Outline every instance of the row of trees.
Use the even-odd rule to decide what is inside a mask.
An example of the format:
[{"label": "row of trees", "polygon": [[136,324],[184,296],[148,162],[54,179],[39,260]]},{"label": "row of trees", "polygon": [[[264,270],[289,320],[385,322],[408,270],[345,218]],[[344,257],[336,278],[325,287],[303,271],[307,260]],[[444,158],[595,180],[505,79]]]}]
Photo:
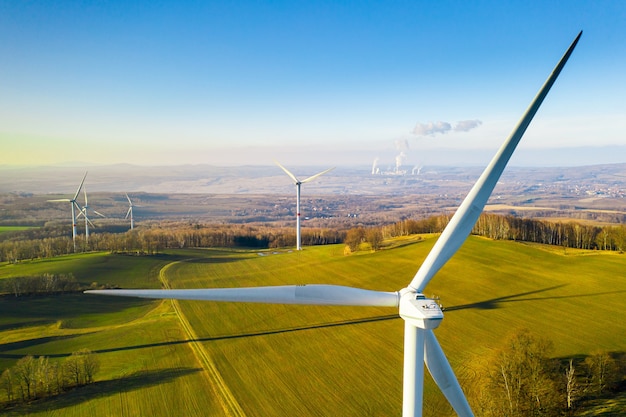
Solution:
[{"label": "row of trees", "polygon": [[474,233],[494,239],[526,241],[581,249],[594,249],[616,251],[624,251],[626,247],[626,227],[622,225],[616,226],[605,226],[582,224],[575,222],[555,222],[527,219],[510,216],[503,216],[491,214],[482,214],[474,228]]},{"label": "row of trees", "polygon": [[553,345],[550,341],[536,337],[529,331],[524,329],[516,332],[508,338],[502,348],[497,350],[486,362],[479,365],[482,369],[477,369],[468,393],[468,397],[476,414],[485,417],[496,417],[557,416],[567,413],[571,415],[585,400],[604,396],[612,390],[616,389],[623,377],[624,359],[614,357],[603,351],[598,351],[582,359],[568,359],[562,360],[550,359]]},{"label": "row of trees", "polygon": [[72,292],[80,290],[80,285],[72,274],[60,274],[44,273],[43,275],[22,277],[13,277],[0,280],[0,294],[9,293],[17,297],[25,295],[44,294],[54,294]]},{"label": "row of trees", "polygon": [[[89,245],[79,236],[78,246],[85,250],[106,250],[114,252],[139,252],[151,254],[170,248],[201,247],[229,247],[274,248],[295,246],[295,231],[290,227],[278,227],[271,225],[212,225],[181,223],[157,223],[124,233],[99,233],[90,235]],[[590,225],[573,222],[555,222],[489,214],[482,214],[474,228],[472,233],[496,239],[519,240],[574,248],[622,251],[626,248],[626,225]],[[421,233],[441,233],[449,221],[451,216],[441,215],[420,220],[408,219],[388,225],[364,228],[342,229],[304,228],[302,232],[302,245],[331,244],[345,242],[351,250],[357,250],[362,242],[367,242],[374,251],[379,248],[383,239]],[[73,249],[72,240],[66,237],[27,239],[14,238],[0,242],[0,261],[14,262],[25,259],[42,258],[71,253]]]},{"label": "row of trees", "polygon": [[95,355],[88,349],[83,349],[73,353],[63,361],[51,361],[48,357],[42,356],[36,358],[30,355],[23,357],[12,367],[5,370],[0,377],[0,388],[4,393],[4,405],[28,402],[35,399],[58,395],[71,388],[93,383],[95,375],[99,369],[99,362]]},{"label": "row of trees", "polygon": [[[603,226],[582,224],[574,222],[557,222],[519,218],[512,216],[506,216],[482,213],[472,231],[473,234],[488,237],[495,240],[514,240],[562,246],[568,248],[618,251],[623,252],[626,248],[626,225],[609,225]],[[361,227],[348,230],[346,234],[345,244],[352,250],[357,250],[360,244],[367,242],[372,249],[377,249],[383,239],[414,234],[427,233],[441,233],[452,217],[443,215],[421,220],[408,219],[393,224],[380,227],[365,228]]]},{"label": "row of trees", "polygon": [[[168,248],[205,247],[228,247],[273,248],[296,246],[296,234],[293,228],[266,226],[238,225],[207,225],[183,223],[160,223],[123,233],[99,233],[90,235],[88,248],[81,235],[77,240],[77,246],[83,250],[103,250],[115,252],[139,252],[147,254],[153,254]],[[73,253],[73,245],[71,239],[64,237],[58,238],[30,239],[21,240],[16,238],[0,242],[0,261],[13,262],[25,259],[43,258]],[[302,231],[302,244],[307,245],[316,245],[341,243],[345,236],[345,231],[319,228],[307,228]]]}]

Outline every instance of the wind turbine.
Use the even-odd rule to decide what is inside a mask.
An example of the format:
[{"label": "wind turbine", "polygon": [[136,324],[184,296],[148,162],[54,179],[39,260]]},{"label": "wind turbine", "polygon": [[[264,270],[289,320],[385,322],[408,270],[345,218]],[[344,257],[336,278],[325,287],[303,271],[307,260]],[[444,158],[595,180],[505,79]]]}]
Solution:
[{"label": "wind turbine", "polygon": [[466,197],[407,287],[396,292],[385,292],[330,285],[306,285],[263,287],[174,290],[92,290],[87,293],[150,298],[163,298],[193,300],[295,304],[363,306],[386,306],[399,308],[399,314],[405,321],[403,400],[403,417],[422,416],[424,365],[423,360],[434,380],[458,415],[464,417],[474,415],[445,355],[432,330],[437,328],[443,319],[443,314],[437,302],[424,296],[423,291],[432,278],[455,253],[467,238],[483,209],[506,165],[529,124],[572,53],[581,36],[580,32],[548,78],[507,140],[503,144]]},{"label": "wind turbine", "polygon": [[76,244],[77,226],[76,222],[77,218],[75,209],[77,208],[80,213],[81,209],[77,202],[77,198],[80,192],[86,177],[87,172],[85,172],[84,176],[73,198],[71,199],[61,199],[47,200],[50,202],[70,202],[71,209],[72,223],[72,235],[74,252],[76,252]]},{"label": "wind turbine", "polygon": [[129,208],[125,217],[125,219],[128,219],[130,215],[130,227],[132,231],[134,228],[133,208],[133,204],[127,193],[125,193],[127,199],[129,203]]},{"label": "wind turbine", "polygon": [[275,163],[293,180],[296,187],[296,194],[297,198],[296,211],[297,212],[296,217],[297,220],[296,225],[296,230],[297,250],[302,250],[301,243],[301,223],[300,202],[301,184],[309,182],[322,175],[334,169],[334,167],[321,172],[316,174],[301,181],[293,174],[283,166],[275,160]]},{"label": "wind turbine", "polygon": [[[89,205],[88,204],[88,199],[86,189],[83,189],[85,205],[82,208],[79,214],[79,216],[83,216],[85,220],[85,243],[87,244],[88,243],[89,235],[89,227],[90,223],[94,228],[95,226],[91,221],[88,216]],[[102,214],[96,211],[97,210],[92,210],[94,213],[102,217],[107,217]]]}]

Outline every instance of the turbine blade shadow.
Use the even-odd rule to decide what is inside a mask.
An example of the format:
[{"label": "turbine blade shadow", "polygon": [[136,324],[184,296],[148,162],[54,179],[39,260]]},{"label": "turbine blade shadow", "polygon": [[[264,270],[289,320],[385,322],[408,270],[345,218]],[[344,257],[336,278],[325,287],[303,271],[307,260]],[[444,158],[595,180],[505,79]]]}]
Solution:
[{"label": "turbine blade shadow", "polygon": [[586,293],[570,295],[561,295],[542,297],[519,298],[531,295],[546,292],[567,286],[569,284],[563,284],[539,290],[505,296],[463,305],[446,307],[444,311],[448,312],[469,309],[480,309],[484,310],[501,308],[500,304],[504,303],[519,302],[543,301],[575,298],[592,297],[618,294],[621,293],[626,293],[626,290],[600,292],[596,293]]},{"label": "turbine blade shadow", "polygon": [[[217,336],[186,340],[176,340],[121,347],[93,350],[94,353],[105,353],[125,351],[130,351],[139,349],[177,345],[186,344],[196,342],[210,342],[224,340],[240,339],[254,337],[274,335],[335,327],[364,324],[383,321],[401,319],[397,314],[386,315],[360,318],[356,319],[315,324],[311,325],[261,331]],[[70,356],[70,353],[45,354],[45,356],[53,358],[57,358]],[[17,358],[17,355],[9,354],[0,354],[0,358]]]}]

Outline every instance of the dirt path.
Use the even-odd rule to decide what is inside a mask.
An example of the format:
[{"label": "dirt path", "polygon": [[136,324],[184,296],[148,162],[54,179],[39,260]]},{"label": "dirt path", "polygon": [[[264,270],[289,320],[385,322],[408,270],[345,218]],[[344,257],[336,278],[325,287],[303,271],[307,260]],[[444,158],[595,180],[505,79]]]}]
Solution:
[{"label": "dirt path", "polygon": [[[201,343],[197,342],[198,337],[180,308],[178,300],[171,299],[171,304],[179,320],[186,335],[187,340],[190,340],[190,346],[196,357],[204,369],[206,370],[206,374],[219,397],[220,402],[227,416],[245,417],[245,413],[228,387],[216,367],[209,354],[204,348]],[[183,261],[177,261],[165,265],[160,271],[159,278],[165,288],[170,289],[169,283],[166,277],[166,271],[172,266]]]}]

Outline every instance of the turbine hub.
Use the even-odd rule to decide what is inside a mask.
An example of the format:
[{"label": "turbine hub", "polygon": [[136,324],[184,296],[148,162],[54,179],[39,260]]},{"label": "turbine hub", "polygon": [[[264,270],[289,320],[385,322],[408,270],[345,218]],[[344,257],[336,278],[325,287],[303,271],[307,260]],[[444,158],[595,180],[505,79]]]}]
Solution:
[{"label": "turbine hub", "polygon": [[443,313],[439,305],[435,300],[427,298],[424,294],[413,291],[408,289],[400,290],[400,303],[399,314],[404,320],[418,328],[423,329],[434,329],[438,327],[443,317]]}]

